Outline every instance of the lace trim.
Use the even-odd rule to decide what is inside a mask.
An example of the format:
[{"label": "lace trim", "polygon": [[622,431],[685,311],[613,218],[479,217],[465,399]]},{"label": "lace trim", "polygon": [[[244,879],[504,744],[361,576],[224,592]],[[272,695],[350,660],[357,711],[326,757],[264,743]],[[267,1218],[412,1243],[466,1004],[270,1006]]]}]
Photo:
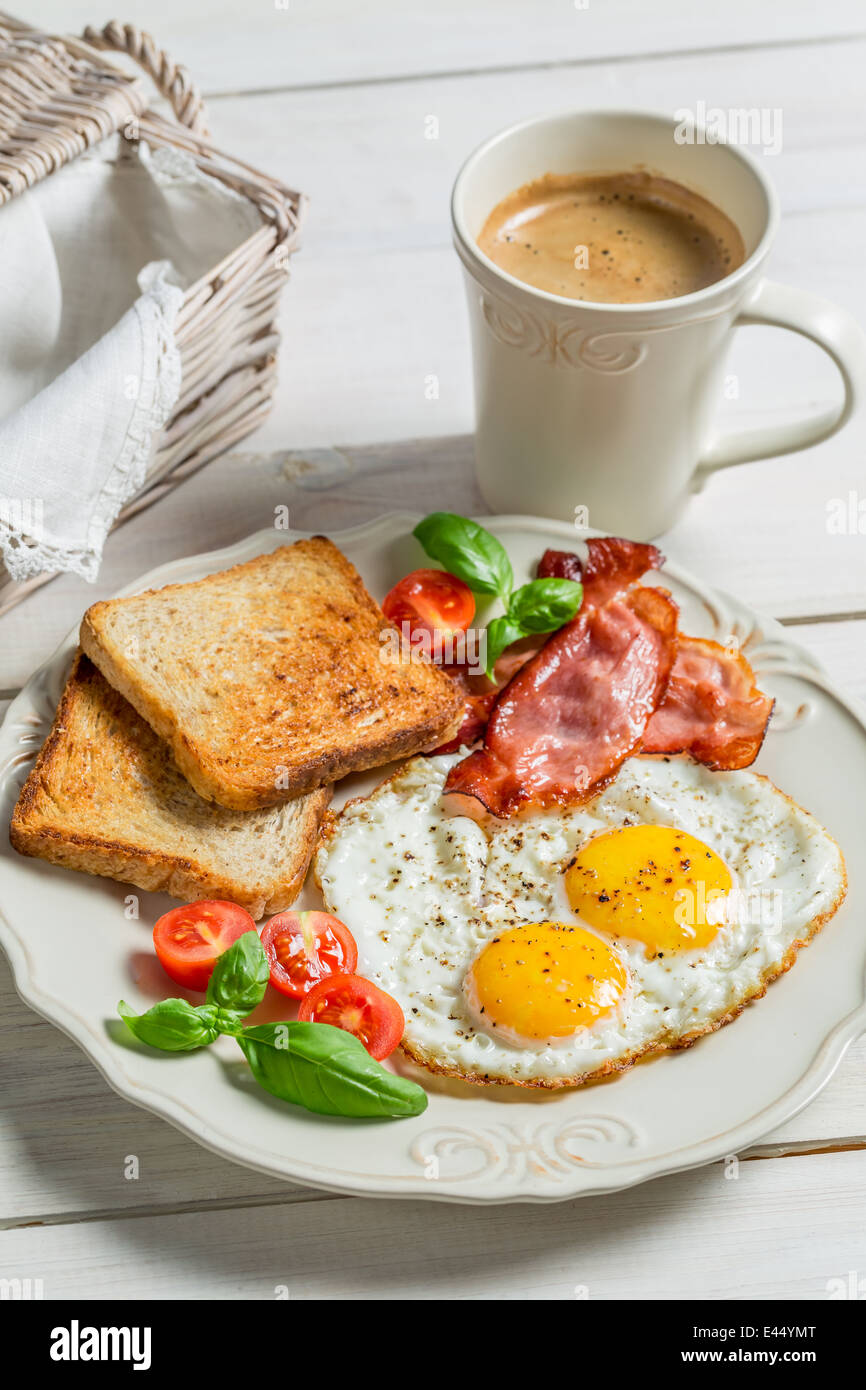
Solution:
[{"label": "lace trim", "polygon": [[85,546],[71,548],[34,538],[23,524],[16,527],[8,517],[0,517],[0,553],[10,577],[19,583],[43,574],[59,571],[73,573],[91,583],[97,578],[104,543],[121,507],[143,488],[153,448],[154,436],[164,427],[181,392],[181,360],[174,336],[174,323],[184,292],[167,279],[171,269],[168,262],[156,262],[144,268],[138,279],[144,293],[133,306],[139,323],[141,342],[141,383],[122,449],[94,504]]}]

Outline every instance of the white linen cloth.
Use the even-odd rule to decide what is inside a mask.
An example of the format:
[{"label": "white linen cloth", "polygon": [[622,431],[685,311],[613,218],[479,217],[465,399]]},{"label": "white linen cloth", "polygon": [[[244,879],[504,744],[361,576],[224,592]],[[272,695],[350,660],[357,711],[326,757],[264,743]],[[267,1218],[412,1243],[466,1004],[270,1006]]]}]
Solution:
[{"label": "white linen cloth", "polygon": [[98,572],[104,541],[121,507],[143,487],[157,434],[169,418],[181,391],[181,370],[173,324],[186,287],[208,272],[262,224],[252,204],[199,171],[190,157],[176,150],[121,147],[116,136],[0,209],[0,554],[12,579],[21,581],[46,572],[68,570],[92,581]]}]

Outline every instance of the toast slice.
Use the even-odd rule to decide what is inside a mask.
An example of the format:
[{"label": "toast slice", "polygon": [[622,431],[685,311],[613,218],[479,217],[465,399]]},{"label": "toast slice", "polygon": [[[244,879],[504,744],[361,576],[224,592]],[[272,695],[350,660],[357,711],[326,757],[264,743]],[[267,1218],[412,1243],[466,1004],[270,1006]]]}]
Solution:
[{"label": "toast slice", "polygon": [[134,709],[112,688],[84,655],[77,655],[50,732],[20,795],[11,821],[10,838],[15,850],[70,868],[124,881],[146,890],[163,891],[186,901],[204,897],[229,899],[244,906],[255,918],[287,908],[299,893],[331,790],[323,788],[278,808],[245,814],[214,806],[198,797],[175,765],[166,747]]},{"label": "toast slice", "polygon": [[86,613],[79,633],[83,649],[110,682],[168,744],[181,771],[202,797],[232,809],[248,810],[278,804],[349,774],[436,746],[457,732],[463,703],[455,683],[440,668],[400,649],[398,634],[366,590],[355,569],[329,539],[314,536],[201,580],[95,604]]}]

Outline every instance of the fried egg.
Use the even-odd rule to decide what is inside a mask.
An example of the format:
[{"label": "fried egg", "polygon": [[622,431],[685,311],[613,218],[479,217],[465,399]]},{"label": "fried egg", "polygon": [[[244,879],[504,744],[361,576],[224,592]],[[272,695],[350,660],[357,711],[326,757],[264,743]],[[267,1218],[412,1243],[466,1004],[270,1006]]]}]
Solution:
[{"label": "fried egg", "polygon": [[731,1019],[792,963],[798,950],[836,910],[846,891],[845,867],[839,847],[819,823],[763,777],[748,771],[713,772],[690,760],[637,757],[626,762],[613,782],[582,808],[527,813],[513,820],[480,822],[450,814],[441,796],[447,771],[462,754],[413,759],[369,796],[350,803],[332,821],[317,855],[316,873],[328,910],[347,923],[359,945],[359,970],[399,1000],[406,1017],[403,1051],[432,1070],[472,1081],[548,1087],[571,1085],[626,1067],[644,1053],[682,1046]]}]

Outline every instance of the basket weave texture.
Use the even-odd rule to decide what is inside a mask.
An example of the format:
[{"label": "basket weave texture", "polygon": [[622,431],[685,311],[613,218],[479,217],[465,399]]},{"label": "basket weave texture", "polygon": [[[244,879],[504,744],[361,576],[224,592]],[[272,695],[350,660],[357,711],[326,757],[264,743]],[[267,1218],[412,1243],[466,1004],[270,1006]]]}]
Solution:
[{"label": "basket weave texture", "polygon": [[[131,146],[140,141],[186,151],[200,170],[249,200],[260,212],[262,227],[187,290],[174,327],[183,370],[181,392],[175,411],[156,442],[144,490],[120,513],[118,524],[155,501],[178,482],[249,434],[269,411],[276,382],[278,299],[286,283],[290,255],[296,247],[305,205],[303,196],[218,149],[209,141],[204,101],[184,67],[174,63],[141,29],[113,21],[100,30],[88,28],[82,39],[47,35],[0,12],[0,206],[115,132]],[[104,56],[105,52],[120,52],[135,60],[171,104],[174,119],[148,109],[148,84]],[[0,615],[45,578],[14,584],[0,567]]]}]

